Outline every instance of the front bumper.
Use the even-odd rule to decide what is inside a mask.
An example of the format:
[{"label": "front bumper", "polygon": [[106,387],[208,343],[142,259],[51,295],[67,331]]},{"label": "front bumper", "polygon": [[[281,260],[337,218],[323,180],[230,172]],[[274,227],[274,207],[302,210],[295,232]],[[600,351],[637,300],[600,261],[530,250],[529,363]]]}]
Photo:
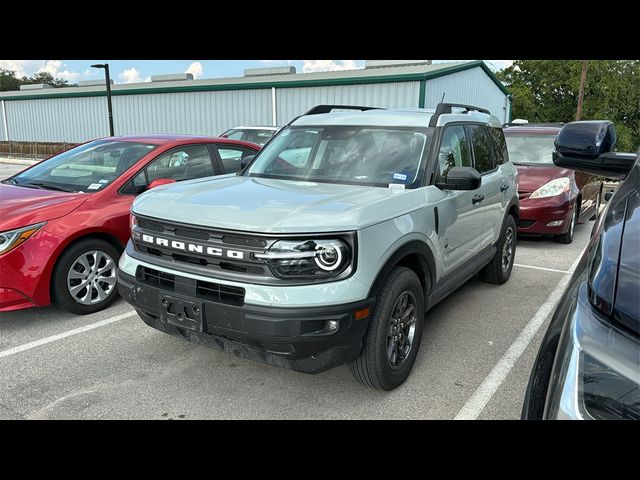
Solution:
[{"label": "front bumper", "polygon": [[[537,199],[532,199],[526,198],[520,200],[518,233],[528,234],[551,234],[555,235],[567,233],[569,227],[571,218],[573,202],[563,194],[562,196]],[[558,225],[552,226],[547,225],[552,222],[562,222]]]},{"label": "front bumper", "polygon": [[43,227],[25,242],[16,248],[0,256],[0,312],[16,310],[37,306],[50,304],[49,287],[52,258],[56,249],[60,242],[60,238],[48,232]]},{"label": "front bumper", "polygon": [[[173,286],[153,286],[143,281],[139,269],[135,277],[118,270],[118,289],[121,296],[136,309],[143,321],[157,330],[239,356],[306,373],[318,373],[356,358],[360,353],[375,299],[340,305],[317,307],[288,308],[252,305],[248,304],[234,305],[208,299],[199,294],[196,280],[175,274]],[[201,311],[198,315],[200,323],[197,327],[176,325],[167,321],[160,301],[168,295],[176,299],[201,304]],[[356,320],[354,312],[369,308],[369,316]],[[335,329],[328,328],[329,322],[338,322]]]}]

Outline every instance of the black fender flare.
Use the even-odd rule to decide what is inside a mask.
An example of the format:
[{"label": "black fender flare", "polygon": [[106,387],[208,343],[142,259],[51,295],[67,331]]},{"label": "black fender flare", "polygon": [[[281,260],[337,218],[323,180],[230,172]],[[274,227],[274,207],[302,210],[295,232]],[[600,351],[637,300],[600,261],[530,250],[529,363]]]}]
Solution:
[{"label": "black fender flare", "polygon": [[395,267],[406,257],[413,254],[417,255],[421,262],[423,270],[428,277],[420,281],[429,281],[429,288],[425,292],[425,301],[436,282],[435,273],[435,262],[433,254],[430,248],[425,242],[417,240],[413,240],[402,245],[392,254],[377,274],[375,279],[369,291],[368,299],[376,296],[386,278]]}]

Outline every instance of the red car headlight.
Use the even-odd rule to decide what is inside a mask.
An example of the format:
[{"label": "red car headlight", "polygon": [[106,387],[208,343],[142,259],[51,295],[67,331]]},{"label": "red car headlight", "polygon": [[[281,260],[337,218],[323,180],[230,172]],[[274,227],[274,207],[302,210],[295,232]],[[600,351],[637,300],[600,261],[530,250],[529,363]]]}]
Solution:
[{"label": "red car headlight", "polygon": [[9,231],[0,232],[0,256],[16,248],[27,240],[47,223],[43,222],[38,224],[25,227]]}]

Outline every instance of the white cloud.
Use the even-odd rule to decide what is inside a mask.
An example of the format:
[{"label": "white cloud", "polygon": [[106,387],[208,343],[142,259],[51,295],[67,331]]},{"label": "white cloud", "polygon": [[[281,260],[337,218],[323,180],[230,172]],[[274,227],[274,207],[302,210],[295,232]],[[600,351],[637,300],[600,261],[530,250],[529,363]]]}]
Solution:
[{"label": "white cloud", "polygon": [[193,74],[194,79],[197,79],[202,77],[204,68],[202,63],[200,62],[194,62],[186,69],[185,73],[189,73]]},{"label": "white cloud", "polygon": [[514,60],[485,60],[485,64],[486,62],[490,68],[491,67],[496,70],[501,70],[510,66],[513,64]]},{"label": "white cloud", "polygon": [[16,77],[30,76],[37,71],[43,65],[44,61],[42,60],[0,60],[0,68],[1,68],[15,72]]},{"label": "white cloud", "polygon": [[357,65],[354,60],[303,60],[303,73],[331,71],[350,70],[358,69],[363,67]]},{"label": "white cloud", "polygon": [[151,82],[151,78],[152,77],[148,76],[144,79],[145,84],[147,82]]},{"label": "white cloud", "polygon": [[60,70],[61,67],[66,67],[67,65],[62,63],[62,61],[58,60],[48,60],[38,69],[38,73],[42,72],[46,72],[52,75],[52,77],[68,81],[70,83],[76,83],[81,76],[82,75],[78,72],[66,70]]},{"label": "white cloud", "polygon": [[143,81],[139,72],[136,68],[132,67],[123,71],[119,74],[119,78],[121,79],[123,83],[140,83]]}]

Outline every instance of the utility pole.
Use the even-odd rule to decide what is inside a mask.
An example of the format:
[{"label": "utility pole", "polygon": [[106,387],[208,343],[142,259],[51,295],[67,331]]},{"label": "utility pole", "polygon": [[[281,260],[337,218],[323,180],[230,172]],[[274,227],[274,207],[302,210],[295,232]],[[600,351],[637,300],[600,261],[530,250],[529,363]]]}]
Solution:
[{"label": "utility pole", "polygon": [[584,92],[586,81],[587,65],[587,61],[583,59],[582,64],[582,68],[580,84],[579,89],[578,103],[576,115],[575,121],[579,121],[581,119],[582,113],[584,96]]}]

